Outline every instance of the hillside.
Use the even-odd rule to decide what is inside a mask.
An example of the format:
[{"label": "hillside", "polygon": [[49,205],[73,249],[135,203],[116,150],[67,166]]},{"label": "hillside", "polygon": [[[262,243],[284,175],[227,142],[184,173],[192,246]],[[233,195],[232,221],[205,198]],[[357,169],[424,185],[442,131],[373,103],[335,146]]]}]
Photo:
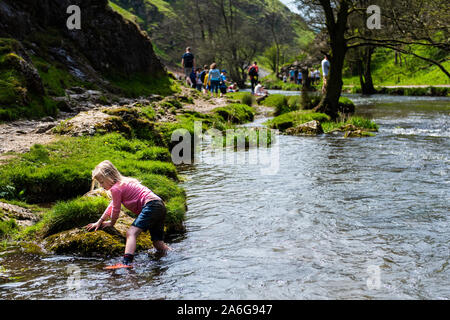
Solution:
[{"label": "hillside", "polygon": [[[375,86],[391,86],[414,85],[446,85],[450,84],[449,78],[436,66],[410,55],[397,55],[397,59],[394,51],[388,49],[378,48],[375,52],[372,59],[371,69],[374,83]],[[344,85],[351,85],[360,86],[359,77],[355,71],[348,64],[344,74]],[[434,58],[438,60],[446,57],[444,53],[428,48],[417,48],[415,53],[427,57]],[[448,70],[450,69],[450,61],[443,62],[443,66]]]},{"label": "hillside", "polygon": [[[65,89],[76,87],[87,89],[94,89],[126,96],[137,96],[144,93],[170,91],[170,83],[163,65],[154,53],[151,41],[136,25],[125,19],[110,8],[107,0],[93,0],[63,1],[45,0],[37,2],[4,0],[0,2],[0,90],[0,120],[11,120],[23,117],[41,117],[45,115],[56,115],[60,106],[50,97],[65,96]],[[81,7],[82,30],[68,30],[66,23],[69,16],[66,12],[68,5],[76,4]]]},{"label": "hillside", "polygon": [[[166,64],[170,66],[179,66],[184,49],[187,45],[193,47],[201,65],[213,61],[231,64],[226,55],[220,53],[225,51],[228,55],[248,55],[250,50],[252,58],[272,45],[274,40],[270,33],[271,27],[275,27],[279,41],[291,48],[304,40],[305,33],[303,31],[308,29],[301,17],[293,13],[283,4],[277,0],[240,0],[231,2],[232,7],[220,3],[203,0],[110,0],[110,6],[126,18],[137,23],[151,37],[156,55]],[[239,47],[235,52],[228,50],[234,40]],[[237,64],[241,63],[240,59],[234,57],[233,63]],[[288,55],[295,56],[295,51],[291,50]],[[273,20],[277,25],[271,26]],[[247,45],[253,45],[247,49]]]}]

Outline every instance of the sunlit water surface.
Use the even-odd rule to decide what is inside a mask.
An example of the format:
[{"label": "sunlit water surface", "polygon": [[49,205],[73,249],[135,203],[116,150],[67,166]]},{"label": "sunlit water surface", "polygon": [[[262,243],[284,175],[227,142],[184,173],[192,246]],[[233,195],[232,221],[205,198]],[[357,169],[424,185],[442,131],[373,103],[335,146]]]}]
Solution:
[{"label": "sunlit water surface", "polygon": [[[186,189],[189,209],[186,216],[187,232],[170,241],[174,251],[163,257],[156,256],[154,252],[139,253],[133,270],[104,271],[103,266],[118,261],[119,257],[108,259],[61,256],[36,257],[8,252],[1,253],[0,263],[16,279],[0,285],[0,299],[446,299],[450,298],[449,251],[450,239],[449,198],[450,98],[399,97],[376,95],[369,98],[349,95],[357,105],[357,113],[374,119],[381,129],[375,137],[346,139],[341,136],[326,135],[314,137],[278,136],[278,146],[273,147],[269,164],[257,151],[237,151],[235,161],[225,161],[223,156],[204,150],[199,163],[180,170],[186,179],[182,186]],[[257,164],[248,160],[252,154],[259,159]],[[263,170],[273,166],[271,175]],[[260,125],[264,118],[253,124]]]}]

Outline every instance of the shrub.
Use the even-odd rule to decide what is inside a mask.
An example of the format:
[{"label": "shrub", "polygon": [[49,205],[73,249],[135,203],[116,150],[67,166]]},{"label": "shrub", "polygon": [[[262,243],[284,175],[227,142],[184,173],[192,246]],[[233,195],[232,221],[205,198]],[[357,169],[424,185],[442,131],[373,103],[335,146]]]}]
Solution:
[{"label": "shrub", "polygon": [[242,95],[241,99],[241,103],[249,106],[252,106],[253,102],[253,97],[250,93],[246,92]]},{"label": "shrub", "polygon": [[272,94],[267,97],[262,103],[263,105],[275,108],[274,114],[277,116],[291,111],[289,107],[287,97],[283,95],[279,94]]},{"label": "shrub", "polygon": [[0,219],[0,239],[3,239],[18,231],[18,226],[15,220],[13,219],[8,219],[10,220],[2,221]]}]

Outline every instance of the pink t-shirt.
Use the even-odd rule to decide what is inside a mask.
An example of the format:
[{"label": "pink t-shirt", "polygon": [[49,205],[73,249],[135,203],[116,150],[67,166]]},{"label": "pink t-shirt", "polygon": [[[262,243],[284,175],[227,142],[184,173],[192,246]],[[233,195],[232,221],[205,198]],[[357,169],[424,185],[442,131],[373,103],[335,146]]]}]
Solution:
[{"label": "pink t-shirt", "polygon": [[121,184],[118,182],[112,186],[110,190],[112,196],[112,200],[107,208],[104,213],[112,218],[118,218],[122,204],[128,209],[134,213],[139,214],[146,203],[153,200],[161,200],[161,198],[159,197],[149,189],[141,184],[137,182],[128,182]]}]

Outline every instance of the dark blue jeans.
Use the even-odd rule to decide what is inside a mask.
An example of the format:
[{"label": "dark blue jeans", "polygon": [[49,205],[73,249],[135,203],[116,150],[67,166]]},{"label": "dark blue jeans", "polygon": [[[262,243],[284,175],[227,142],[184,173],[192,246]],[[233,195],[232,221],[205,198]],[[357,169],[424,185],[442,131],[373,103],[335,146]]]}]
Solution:
[{"label": "dark blue jeans", "polygon": [[154,200],[149,202],[142,208],[141,212],[131,225],[137,227],[145,231],[149,229],[152,241],[162,241],[164,237],[164,222],[166,214],[166,208],[162,200]]},{"label": "dark blue jeans", "polygon": [[210,91],[214,93],[218,93],[220,84],[220,80],[212,80],[210,81],[211,85]]}]

